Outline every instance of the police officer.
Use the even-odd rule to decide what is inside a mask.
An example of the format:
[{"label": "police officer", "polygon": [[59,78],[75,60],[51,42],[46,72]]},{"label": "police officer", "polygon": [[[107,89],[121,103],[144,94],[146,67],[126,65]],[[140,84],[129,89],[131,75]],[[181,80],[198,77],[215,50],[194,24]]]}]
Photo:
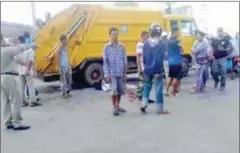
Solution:
[{"label": "police officer", "polygon": [[20,130],[26,130],[30,128],[30,126],[22,124],[21,109],[21,101],[20,94],[18,90],[18,85],[19,87],[18,80],[16,64],[14,58],[14,56],[31,48],[29,44],[23,44],[17,47],[2,47],[1,45],[1,100],[3,103],[4,111],[5,125],[7,129]]}]

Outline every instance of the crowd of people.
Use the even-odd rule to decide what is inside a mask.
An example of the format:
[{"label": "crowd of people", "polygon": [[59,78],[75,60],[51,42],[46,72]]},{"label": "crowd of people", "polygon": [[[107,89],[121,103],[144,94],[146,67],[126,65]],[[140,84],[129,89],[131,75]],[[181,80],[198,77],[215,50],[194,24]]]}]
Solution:
[{"label": "crowd of people", "polygon": [[[181,41],[179,39],[179,28],[172,28],[170,35],[163,31],[160,24],[151,24],[149,31],[143,31],[141,34],[141,38],[136,47],[136,53],[138,69],[139,79],[140,82],[136,92],[136,96],[141,102],[140,112],[145,113],[149,103],[154,103],[154,101],[149,98],[153,84],[155,91],[155,101],[157,110],[157,114],[167,114],[170,112],[164,108],[164,95],[169,96],[176,96],[180,91],[181,79],[183,78],[182,57],[183,49],[181,45]],[[227,68],[228,63],[233,61],[226,60],[239,56],[239,33],[237,33],[236,37],[231,38],[228,34],[224,32],[223,28],[217,28],[217,37],[208,38],[205,33],[198,30],[196,32],[196,40],[192,48],[192,55],[195,62],[196,60],[196,81],[190,92],[193,94],[204,92],[209,76],[209,68],[210,66],[212,76],[214,81],[214,88],[217,89],[220,83],[220,91],[224,91],[226,86]],[[117,116],[127,111],[124,108],[120,107],[120,101],[126,90],[126,86],[127,58],[124,46],[118,41],[118,34],[119,32],[117,28],[112,28],[109,30],[110,42],[104,46],[103,62],[105,79],[104,83],[111,85],[111,97],[113,108],[113,115]],[[164,65],[164,59],[167,59],[168,65],[168,79],[165,92],[164,91],[164,80],[166,76]],[[134,97],[130,93],[131,98]],[[173,90],[170,92],[170,87]],[[231,71],[232,67],[229,68]]]},{"label": "crowd of people", "polygon": [[[139,84],[136,93],[136,95],[141,103],[140,111],[145,114],[149,103],[156,103],[157,114],[167,114],[170,112],[164,108],[164,96],[176,96],[180,91],[181,79],[183,78],[182,59],[183,48],[179,39],[179,28],[172,28],[170,36],[165,32],[163,32],[160,24],[151,24],[149,31],[143,31],[140,40],[136,46],[136,54],[139,78]],[[17,42],[12,44],[7,44],[1,34],[1,96],[4,108],[5,123],[6,129],[21,130],[27,130],[31,126],[22,124],[21,107],[31,106],[29,107],[42,106],[40,100],[39,93],[35,87],[34,78],[36,76],[35,67],[35,51],[38,46],[33,43],[28,32],[26,32],[21,36],[19,36]],[[220,84],[220,90],[224,92],[226,84],[226,77],[229,60],[227,60],[239,55],[239,33],[233,40],[224,32],[222,28],[218,28],[218,37],[209,39],[200,31],[196,31],[196,37],[197,39],[192,48],[192,54],[197,64],[196,82],[190,93],[199,93],[204,91],[208,78],[208,69],[210,64],[215,89]],[[111,99],[113,107],[113,115],[117,116],[127,111],[119,105],[122,97],[126,91],[126,78],[128,67],[127,57],[125,47],[118,40],[119,29],[113,27],[109,31],[110,41],[104,46],[103,59],[104,82],[111,84]],[[49,60],[56,55],[59,65],[61,92],[62,99],[71,97],[72,73],[72,69],[69,60],[66,35],[61,35],[60,39],[60,43],[55,50],[55,54],[50,54],[44,59]],[[166,58],[168,62],[168,79],[165,92],[164,91],[164,79],[166,79],[164,64]],[[155,91],[155,101],[149,99],[153,84]]]}]

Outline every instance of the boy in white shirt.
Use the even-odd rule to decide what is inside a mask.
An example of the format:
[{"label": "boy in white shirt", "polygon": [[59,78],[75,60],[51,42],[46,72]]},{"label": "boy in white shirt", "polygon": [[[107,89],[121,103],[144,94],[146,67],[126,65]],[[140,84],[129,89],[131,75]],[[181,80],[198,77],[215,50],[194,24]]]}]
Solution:
[{"label": "boy in white shirt", "polygon": [[38,99],[35,95],[34,77],[35,73],[34,69],[35,55],[35,50],[37,46],[36,45],[32,45],[30,49],[22,53],[15,56],[14,59],[17,61],[18,65],[19,76],[21,84],[21,89],[20,89],[22,101],[24,106],[28,105],[28,104],[25,99],[25,93],[27,86],[29,90],[29,102],[31,107],[32,107],[43,105],[36,100],[37,99]]}]

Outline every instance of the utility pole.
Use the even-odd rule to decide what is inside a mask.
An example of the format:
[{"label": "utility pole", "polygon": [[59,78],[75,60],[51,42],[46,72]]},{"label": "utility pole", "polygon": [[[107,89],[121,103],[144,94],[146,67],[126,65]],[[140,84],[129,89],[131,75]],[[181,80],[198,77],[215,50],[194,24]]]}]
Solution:
[{"label": "utility pole", "polygon": [[172,13],[172,2],[166,2],[167,8],[168,11],[165,13],[170,14]]},{"label": "utility pole", "polygon": [[29,2],[31,3],[31,11],[32,15],[33,29],[33,34],[32,32],[33,36],[35,36],[37,29],[36,17],[35,8],[35,2],[31,1],[33,2]]},{"label": "utility pole", "polygon": [[200,6],[200,7],[202,11],[201,15],[202,13],[201,18],[201,23],[203,26],[204,32],[208,32],[208,28],[206,27],[208,27],[206,23],[207,21],[207,4],[206,3],[202,3]]},{"label": "utility pole", "polygon": [[176,4],[176,2],[168,1],[170,2],[164,2],[166,7],[168,8],[165,9],[165,13],[168,14],[172,14],[172,5]]},{"label": "utility pole", "polygon": [[35,2],[30,2],[31,4],[31,8],[32,16],[33,24],[34,28],[38,27],[36,25],[36,19],[35,6]]}]

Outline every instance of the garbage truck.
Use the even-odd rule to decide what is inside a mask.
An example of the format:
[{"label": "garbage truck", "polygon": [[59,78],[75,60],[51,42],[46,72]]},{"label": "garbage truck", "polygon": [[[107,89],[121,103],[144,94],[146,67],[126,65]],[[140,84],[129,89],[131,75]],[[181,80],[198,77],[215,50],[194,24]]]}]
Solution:
[{"label": "garbage truck", "polygon": [[73,81],[81,81],[83,80],[90,85],[101,80],[104,75],[103,73],[102,58],[104,45],[109,41],[109,34],[108,32],[111,27],[115,27],[119,29],[119,41],[125,46],[128,59],[128,73],[136,73],[137,69],[135,47],[140,38],[140,35],[143,30],[148,30],[150,23],[160,23],[166,32],[170,32],[172,27],[178,27],[179,29],[181,43],[184,51],[182,55],[183,57],[183,64],[186,68],[186,76],[192,59],[191,56],[191,48],[194,41],[195,40],[194,33],[197,28],[194,18],[188,15],[165,15],[163,11],[136,8],[129,9],[125,8],[107,7],[99,5],[89,5],[75,4],[64,10],[53,17],[41,28],[35,36],[34,40],[38,47],[36,51],[36,63],[35,67],[39,77],[40,77],[46,82],[59,79],[59,66],[56,59],[56,50],[60,44],[59,37],[64,34],[67,35],[69,60],[73,71]]}]

